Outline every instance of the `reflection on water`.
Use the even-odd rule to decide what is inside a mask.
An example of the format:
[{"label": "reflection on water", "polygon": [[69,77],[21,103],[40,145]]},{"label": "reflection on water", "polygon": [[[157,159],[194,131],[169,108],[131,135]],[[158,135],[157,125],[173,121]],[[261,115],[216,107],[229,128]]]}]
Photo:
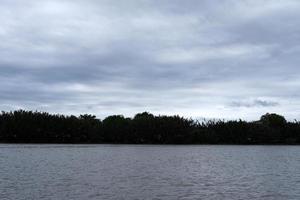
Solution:
[{"label": "reflection on water", "polygon": [[144,146],[140,145],[7,145],[1,144],[0,149],[0,199],[109,199],[124,199],[128,200],[139,199],[300,199],[300,147],[296,146],[216,146],[212,145],[204,146],[175,146],[169,145],[165,146],[153,145]]}]

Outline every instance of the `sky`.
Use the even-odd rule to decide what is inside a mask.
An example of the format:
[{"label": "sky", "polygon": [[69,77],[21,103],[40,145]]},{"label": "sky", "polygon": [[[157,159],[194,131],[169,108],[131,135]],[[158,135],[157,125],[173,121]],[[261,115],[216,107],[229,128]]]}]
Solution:
[{"label": "sky", "polygon": [[214,118],[255,120],[267,112],[283,114],[289,120],[300,119],[300,25],[300,1],[296,0],[141,0],[25,0],[0,0],[0,110],[7,111],[19,109],[45,111],[54,113],[79,115],[85,113],[95,114],[99,119],[114,114],[122,114],[130,117],[139,112],[148,111],[154,114],[173,115],[196,118]]}]

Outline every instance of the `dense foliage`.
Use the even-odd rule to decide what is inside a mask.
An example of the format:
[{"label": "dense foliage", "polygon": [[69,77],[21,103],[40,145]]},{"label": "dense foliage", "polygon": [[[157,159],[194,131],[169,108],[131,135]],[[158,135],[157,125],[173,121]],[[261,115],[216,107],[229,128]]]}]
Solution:
[{"label": "dense foliage", "polygon": [[284,117],[276,114],[269,114],[263,115],[259,121],[251,122],[241,121],[230,121],[212,120],[200,122],[176,116],[155,116],[146,112],[137,114],[134,118],[126,118],[121,115],[110,116],[102,120],[96,119],[96,117],[91,115],[81,115],[78,117],[74,116],[54,115],[43,112],[36,112],[19,110],[11,112],[2,112],[0,115],[0,142],[15,143],[109,143],[156,144],[300,144],[300,123],[296,121],[294,122],[287,122]]}]

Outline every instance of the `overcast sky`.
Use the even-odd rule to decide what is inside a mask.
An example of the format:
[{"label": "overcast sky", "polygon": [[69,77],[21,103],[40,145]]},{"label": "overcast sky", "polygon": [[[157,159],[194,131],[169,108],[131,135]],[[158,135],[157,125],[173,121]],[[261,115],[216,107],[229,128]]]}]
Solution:
[{"label": "overcast sky", "polygon": [[177,114],[188,117],[224,118],[229,119],[241,118],[252,120],[267,112],[274,112],[282,114],[291,120],[300,118],[300,1],[294,0],[128,0],[0,0],[0,110],[8,110],[22,109],[48,111],[52,113],[73,114],[88,113],[95,114],[100,118],[113,114],[123,114],[129,117],[138,112],[147,111],[157,114]]}]

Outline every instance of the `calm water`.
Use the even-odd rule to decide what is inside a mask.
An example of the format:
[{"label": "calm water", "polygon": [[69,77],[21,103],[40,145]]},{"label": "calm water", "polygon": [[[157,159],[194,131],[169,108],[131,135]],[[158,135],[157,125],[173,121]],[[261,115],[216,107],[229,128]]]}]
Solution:
[{"label": "calm water", "polygon": [[64,199],[123,199],[127,200],[142,199],[280,199],[300,199],[300,146],[158,146],[119,145],[0,145],[0,199],[53,199],[57,200]]}]

